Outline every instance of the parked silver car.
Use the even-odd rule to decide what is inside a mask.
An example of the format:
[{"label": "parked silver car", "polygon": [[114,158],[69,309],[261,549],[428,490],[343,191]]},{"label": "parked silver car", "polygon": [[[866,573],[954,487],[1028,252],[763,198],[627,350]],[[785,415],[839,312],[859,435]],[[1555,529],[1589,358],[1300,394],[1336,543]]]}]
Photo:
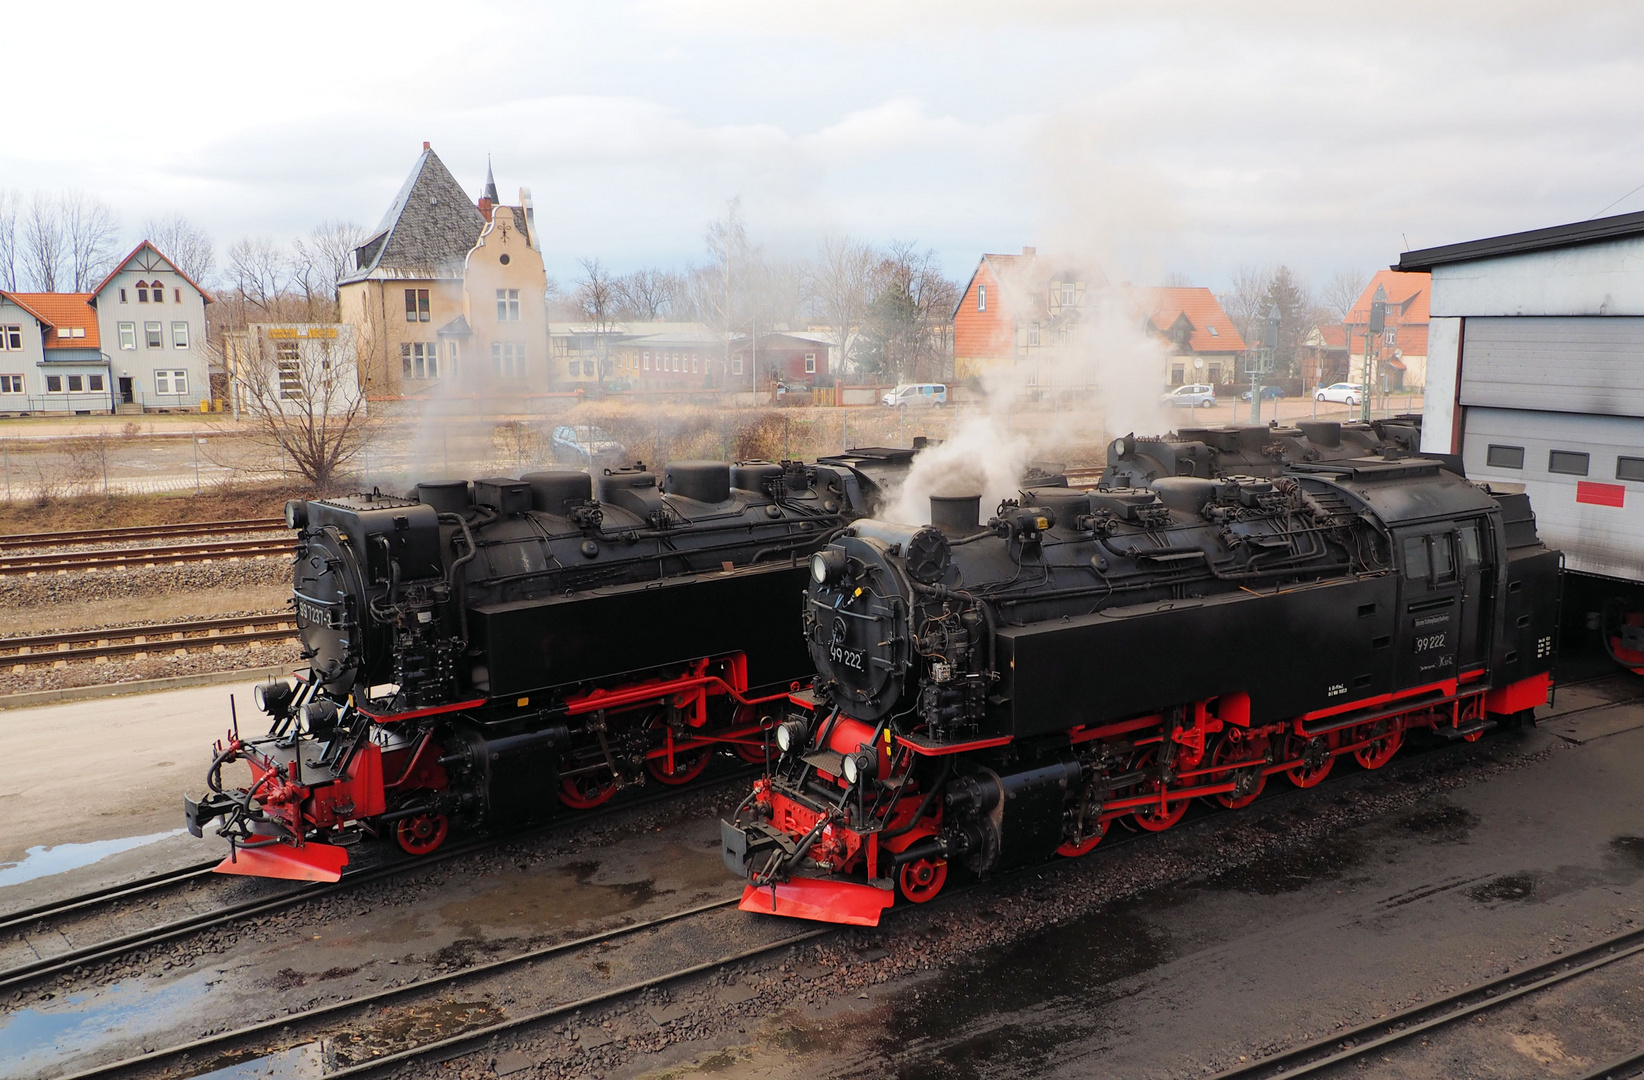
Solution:
[{"label": "parked silver car", "polygon": [[1173,388],[1160,398],[1162,404],[1180,407],[1215,407],[1217,403],[1214,387],[1208,384],[1187,384]]},{"label": "parked silver car", "polygon": [[561,425],[554,429],[551,438],[551,452],[556,462],[586,467],[624,463],[627,457],[627,449],[606,430],[594,425]]}]

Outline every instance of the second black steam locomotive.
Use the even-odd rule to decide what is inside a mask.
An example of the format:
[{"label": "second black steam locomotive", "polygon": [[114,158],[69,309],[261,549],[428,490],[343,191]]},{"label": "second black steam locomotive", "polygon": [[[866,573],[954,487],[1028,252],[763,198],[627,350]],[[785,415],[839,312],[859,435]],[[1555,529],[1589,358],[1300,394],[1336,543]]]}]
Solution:
[{"label": "second black steam locomotive", "polygon": [[925,902],[942,890],[951,859],[980,874],[1091,851],[1114,821],[1162,831],[1202,797],[1235,809],[1255,799],[1274,775],[1305,787],[1318,783],[1343,756],[1380,768],[1415,728],[1472,740],[1494,722],[1522,720],[1548,693],[1555,642],[1560,556],[1539,542],[1526,496],[1473,485],[1429,458],[1383,456],[1291,465],[1269,478],[1160,477],[1148,488],[1025,490],[982,525],[976,498],[932,499],[930,526],[862,520],[813,556],[805,606],[806,639],[819,677],[776,731],[782,757],[722,829],[726,864],[745,879],[744,909],[871,925],[896,897]]},{"label": "second black steam locomotive", "polygon": [[[875,510],[884,484],[905,472],[916,450],[867,448],[811,463],[679,461],[653,473],[640,465],[592,476],[569,470],[418,486],[410,498],[373,493],[288,504],[287,523],[298,532],[293,595],[307,672],[295,682],[258,687],[258,704],[273,720],[268,734],[219,743],[204,799],[184,801],[187,825],[197,835],[214,819],[237,848],[219,869],[241,874],[335,880],[348,860],[345,846],[368,834],[390,834],[410,854],[432,851],[455,823],[531,821],[556,805],[592,808],[629,783],[689,783],[721,749],[761,762],[768,752],[766,733],[787,691],[814,671],[797,630],[792,599],[803,587],[808,556],[845,524]],[[221,769],[241,758],[252,768],[248,787],[226,786]]]}]

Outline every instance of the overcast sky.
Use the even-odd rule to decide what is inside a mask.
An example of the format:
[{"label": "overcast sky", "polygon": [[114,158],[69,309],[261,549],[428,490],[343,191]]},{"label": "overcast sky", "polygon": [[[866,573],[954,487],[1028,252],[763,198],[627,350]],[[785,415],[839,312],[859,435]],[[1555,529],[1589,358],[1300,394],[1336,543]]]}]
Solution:
[{"label": "overcast sky", "polygon": [[1343,268],[1368,272],[1417,248],[1643,207],[1644,159],[1644,9],[1636,4],[1378,3],[1351,10],[1346,4],[879,0],[660,0],[539,3],[291,2],[279,5],[77,3],[71,23],[51,4],[7,10],[7,139],[0,157],[0,187],[87,189],[113,203],[132,242],[146,217],[180,212],[212,230],[221,246],[246,233],[285,239],[329,216],[375,225],[427,139],[475,197],[491,153],[503,199],[532,188],[552,276],[573,280],[578,257],[596,255],[616,270],[701,261],[705,223],[739,194],[753,238],[775,254],[803,254],[829,229],[874,241],[911,240],[936,250],[949,274],[964,280],[982,251],[1011,252],[1026,244],[1094,253],[1113,278],[1146,282],[1172,271],[1219,290],[1240,265],[1285,261],[1316,282]]}]

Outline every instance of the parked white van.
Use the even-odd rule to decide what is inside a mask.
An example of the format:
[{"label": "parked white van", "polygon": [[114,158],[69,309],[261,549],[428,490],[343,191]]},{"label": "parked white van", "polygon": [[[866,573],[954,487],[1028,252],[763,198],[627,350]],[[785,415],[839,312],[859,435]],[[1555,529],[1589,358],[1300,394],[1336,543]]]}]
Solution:
[{"label": "parked white van", "polygon": [[902,384],[882,396],[882,405],[889,407],[897,407],[905,405],[933,405],[938,406],[946,404],[948,391],[945,384]]}]

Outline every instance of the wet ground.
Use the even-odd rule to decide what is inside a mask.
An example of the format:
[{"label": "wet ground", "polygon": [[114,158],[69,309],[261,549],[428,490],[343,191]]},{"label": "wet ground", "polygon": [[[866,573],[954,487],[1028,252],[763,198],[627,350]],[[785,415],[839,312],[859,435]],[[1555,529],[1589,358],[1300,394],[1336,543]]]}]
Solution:
[{"label": "wet ground", "polygon": [[[1422,798],[1394,817],[1372,820],[1240,868],[1150,890],[883,988],[833,1017],[825,1010],[783,1007],[743,1037],[679,1052],[667,1063],[637,1061],[623,1076],[984,1078],[1018,1076],[1172,1077],[1204,1075],[1270,1048],[1317,1037],[1629,928],[1644,910],[1644,706],[1603,706],[1601,702],[1644,687],[1628,677],[1563,695],[1558,708],[1590,708],[1580,715],[1548,722],[1516,744],[1523,766]],[[1569,1075],[1643,1045],[1644,995],[1623,977],[1605,1001],[1612,1023],[1574,1023],[1571,1010],[1528,1008],[1492,1045],[1451,1052],[1434,1075],[1473,1075],[1471,1063],[1487,1059],[1491,1076]],[[1318,811],[1300,804],[1257,825],[1273,833]],[[1405,1075],[1403,1059],[1353,1070],[1363,1075]],[[941,931],[944,918],[933,918],[920,932]],[[1010,919],[1009,895],[996,912]]]},{"label": "wet ground", "polygon": [[[1197,1076],[1279,1045],[1307,1040],[1608,935],[1644,919],[1644,706],[1616,702],[1644,693],[1644,681],[1624,676],[1561,691],[1557,707],[1533,733],[1489,740],[1463,765],[1401,777],[1385,772],[1287,797],[1282,784],[1240,814],[1217,815],[966,895],[946,906],[890,917],[877,932],[849,931],[813,948],[596,1014],[451,1064],[441,1076],[792,1077]],[[46,985],[0,1002],[0,1076],[52,1076],[103,1059],[431,975],[450,974],[469,964],[738,893],[718,859],[716,815],[735,796],[705,794],[570,835],[518,844]],[[144,814],[40,824],[46,834],[0,870],[1,913],[114,876],[201,857],[200,842],[148,826]],[[1605,1023],[1572,1024],[1577,1006],[1525,1010],[1492,1044],[1451,1046],[1434,1075],[1469,1075],[1469,1062],[1489,1060],[1493,1076],[1563,1075],[1616,1056],[1640,1016],[1636,991],[1600,994]],[[386,1013],[360,1036],[380,1045],[458,1029],[512,1007],[507,995],[454,995],[437,1008]],[[257,1060],[197,1062],[221,1077],[313,1076],[329,1048],[312,1046]],[[712,932],[733,948],[741,925],[766,938],[787,921],[739,914]],[[617,955],[582,975],[618,980],[624,963]]]}]

